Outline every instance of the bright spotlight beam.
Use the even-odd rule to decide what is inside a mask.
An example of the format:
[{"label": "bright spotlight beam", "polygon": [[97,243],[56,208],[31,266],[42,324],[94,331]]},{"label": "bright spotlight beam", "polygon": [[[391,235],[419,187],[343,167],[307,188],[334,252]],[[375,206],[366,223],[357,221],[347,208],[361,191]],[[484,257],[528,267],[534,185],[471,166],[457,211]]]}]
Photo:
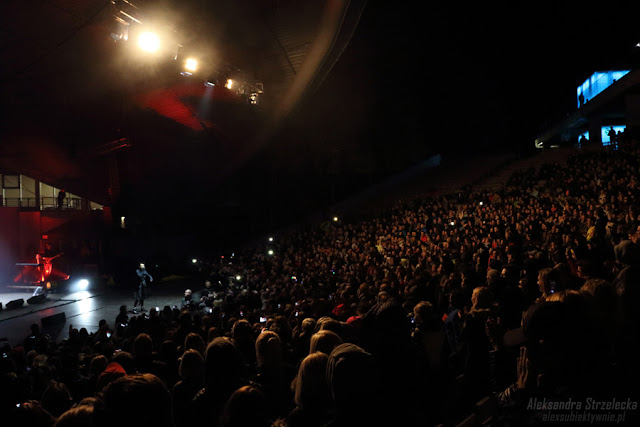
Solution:
[{"label": "bright spotlight beam", "polygon": [[159,38],[154,34],[150,32],[145,32],[139,35],[138,43],[139,47],[143,50],[150,53],[156,52],[159,48],[160,44]]},{"label": "bright spotlight beam", "polygon": [[85,290],[87,289],[89,285],[89,281],[86,279],[80,279],[78,283],[78,288],[81,290]]},{"label": "bright spotlight beam", "polygon": [[198,64],[196,59],[192,58],[188,58],[185,63],[185,70],[186,70],[190,72],[195,72]]}]

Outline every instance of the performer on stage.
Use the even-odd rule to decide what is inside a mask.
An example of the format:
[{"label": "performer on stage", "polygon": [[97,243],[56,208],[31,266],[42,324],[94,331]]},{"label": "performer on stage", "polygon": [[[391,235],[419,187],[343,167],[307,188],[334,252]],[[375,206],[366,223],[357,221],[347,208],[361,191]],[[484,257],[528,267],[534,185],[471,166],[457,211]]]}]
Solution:
[{"label": "performer on stage", "polygon": [[153,280],[152,276],[147,272],[144,263],[140,263],[139,267],[136,271],[138,278],[138,282],[133,309],[133,313],[137,313],[136,307],[140,302],[141,310],[143,312],[145,311],[144,304],[144,300],[146,291],[147,281],[147,277],[151,283]]},{"label": "performer on stage", "polygon": [[[38,296],[43,294],[47,295],[46,284],[47,280],[49,280],[53,269],[52,262],[55,259],[63,255],[63,253],[58,254],[54,256],[45,256],[39,253],[36,253],[36,276],[37,284],[36,288],[33,293],[33,296]],[[49,252],[51,251],[45,251],[45,255]],[[49,249],[51,247],[48,245]]]}]

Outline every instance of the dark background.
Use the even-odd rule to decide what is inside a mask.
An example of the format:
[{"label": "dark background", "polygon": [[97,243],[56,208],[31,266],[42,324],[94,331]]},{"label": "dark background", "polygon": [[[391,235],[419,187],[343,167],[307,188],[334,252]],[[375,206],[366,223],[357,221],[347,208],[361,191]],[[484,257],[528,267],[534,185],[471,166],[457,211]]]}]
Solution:
[{"label": "dark background", "polygon": [[[0,155],[21,151],[25,165],[38,159],[63,178],[68,174],[63,161],[50,161],[56,152],[78,168],[85,164],[84,152],[92,146],[126,135],[134,146],[117,154],[122,188],[121,198],[113,201],[114,217],[127,216],[136,239],[164,236],[189,236],[199,250],[230,247],[253,236],[297,222],[313,212],[330,213],[330,205],[440,153],[447,168],[463,157],[498,152],[530,152],[537,132],[576,108],[575,88],[596,70],[632,67],[636,61],[638,2],[613,1],[599,7],[573,2],[502,2],[498,4],[455,2],[433,4],[368,2],[353,37],[326,77],[272,133],[263,133],[268,102],[256,110],[221,100],[212,104],[215,126],[197,132],[130,102],[133,97],[176,82],[116,66],[117,50],[105,40],[104,29],[93,20],[89,29],[80,19],[57,23],[66,37],[42,50],[29,34],[38,29],[39,21],[25,15],[26,26],[3,21],[5,45],[15,56],[24,49],[21,65],[12,67],[12,54],[2,60],[3,115]],[[189,24],[191,44],[212,44],[230,58],[248,65],[258,36],[242,19],[271,6],[272,2],[192,2],[156,2],[176,9]],[[106,186],[106,163],[94,163],[82,178],[104,194]],[[33,1],[28,4],[50,6],[57,2]],[[269,73],[264,63],[251,71]],[[101,7],[101,2],[93,2],[89,15]]]}]

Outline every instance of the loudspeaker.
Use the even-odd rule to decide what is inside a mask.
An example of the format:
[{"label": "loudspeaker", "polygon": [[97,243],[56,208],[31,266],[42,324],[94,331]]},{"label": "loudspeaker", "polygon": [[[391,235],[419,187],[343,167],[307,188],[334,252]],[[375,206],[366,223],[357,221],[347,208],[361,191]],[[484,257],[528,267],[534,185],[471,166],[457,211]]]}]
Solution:
[{"label": "loudspeaker", "polygon": [[6,308],[9,309],[16,309],[22,307],[24,303],[24,301],[21,297],[20,299],[14,300],[11,301],[6,304]]},{"label": "loudspeaker", "polygon": [[41,320],[41,325],[43,329],[46,328],[51,328],[57,326],[55,325],[64,324],[66,321],[66,317],[65,312],[62,312],[51,316],[43,317]]},{"label": "loudspeaker", "polygon": [[46,297],[45,293],[40,295],[30,297],[27,301],[27,303],[31,305],[36,304],[41,304],[46,302]]}]

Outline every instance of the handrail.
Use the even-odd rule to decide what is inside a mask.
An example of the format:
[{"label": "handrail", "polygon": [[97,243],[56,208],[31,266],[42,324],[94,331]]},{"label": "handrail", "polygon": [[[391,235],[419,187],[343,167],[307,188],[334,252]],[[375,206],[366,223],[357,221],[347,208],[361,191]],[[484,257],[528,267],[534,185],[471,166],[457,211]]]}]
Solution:
[{"label": "handrail", "polygon": [[[37,198],[33,197],[22,198],[18,197],[6,197],[4,198],[0,198],[2,207],[34,208],[37,208]],[[66,197],[63,201],[61,209],[66,210],[82,210],[82,198],[74,198]],[[40,197],[40,210],[47,210],[58,209],[58,202],[57,197]]]}]

